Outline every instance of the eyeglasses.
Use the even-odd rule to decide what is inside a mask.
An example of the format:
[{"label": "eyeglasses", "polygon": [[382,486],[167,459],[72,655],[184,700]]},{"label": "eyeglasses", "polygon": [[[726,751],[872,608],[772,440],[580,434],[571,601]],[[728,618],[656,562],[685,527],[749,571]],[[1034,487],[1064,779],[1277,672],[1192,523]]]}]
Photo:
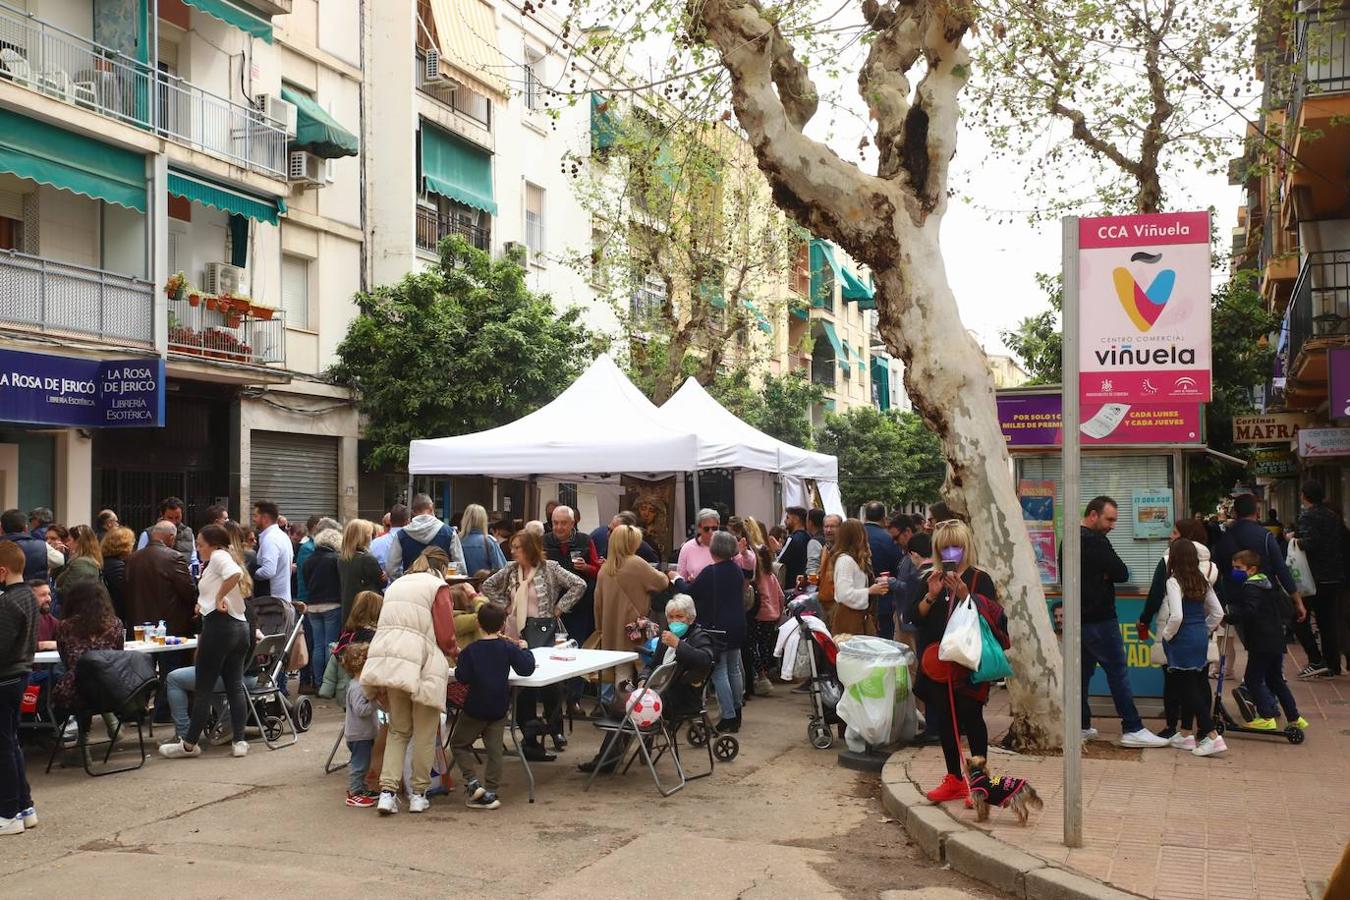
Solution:
[{"label": "eyeglasses", "polygon": [[701,526],[699,531],[706,532],[714,532],[718,530],[718,526]]},{"label": "eyeglasses", "polygon": [[935,524],[934,529],[961,524],[965,524],[961,519],[949,519]]}]

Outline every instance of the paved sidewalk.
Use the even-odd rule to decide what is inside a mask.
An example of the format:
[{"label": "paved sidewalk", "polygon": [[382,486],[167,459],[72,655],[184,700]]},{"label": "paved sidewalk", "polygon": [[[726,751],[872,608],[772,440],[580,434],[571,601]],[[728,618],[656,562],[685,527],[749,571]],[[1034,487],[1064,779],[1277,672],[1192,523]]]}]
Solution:
[{"label": "paved sidewalk", "polygon": [[[991,754],[992,769],[1030,779],[1046,805],[1023,829],[1009,812],[995,809],[984,826],[975,825],[973,812],[954,802],[944,808],[960,822],[986,829],[992,837],[1041,858],[1143,896],[1162,898],[1257,898],[1271,900],[1317,897],[1350,838],[1350,792],[1345,787],[1350,755],[1350,677],[1299,683],[1292,675],[1304,661],[1301,652],[1287,658],[1287,673],[1301,712],[1310,722],[1305,743],[1297,747],[1280,738],[1229,733],[1227,754],[1206,759],[1173,749],[1138,751],[1098,748],[1096,752],[1117,758],[1085,758],[1083,766],[1084,848],[1069,850],[1062,845],[1062,759]],[[945,772],[939,748],[925,748],[907,765],[910,775],[924,791],[934,786]],[[1002,735],[1008,723],[1008,693],[996,690],[987,712],[991,736]],[[1119,740],[1119,720],[1096,719],[1102,740]],[[1149,720],[1145,724],[1157,731],[1163,723]]]}]

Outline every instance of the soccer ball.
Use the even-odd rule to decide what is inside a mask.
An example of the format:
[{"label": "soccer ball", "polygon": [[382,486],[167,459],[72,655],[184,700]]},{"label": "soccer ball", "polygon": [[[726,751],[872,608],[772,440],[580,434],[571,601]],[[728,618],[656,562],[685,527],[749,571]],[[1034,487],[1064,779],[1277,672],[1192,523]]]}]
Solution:
[{"label": "soccer ball", "polygon": [[626,710],[629,716],[637,726],[644,729],[654,725],[661,719],[662,701],[659,694],[653,689],[643,688],[635,691],[629,698],[626,705]]}]

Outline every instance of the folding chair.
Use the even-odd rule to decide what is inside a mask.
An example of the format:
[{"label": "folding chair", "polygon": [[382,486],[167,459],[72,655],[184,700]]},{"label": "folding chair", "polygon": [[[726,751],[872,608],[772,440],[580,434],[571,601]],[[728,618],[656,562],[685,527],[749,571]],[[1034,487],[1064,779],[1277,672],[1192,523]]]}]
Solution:
[{"label": "folding chair", "polygon": [[330,774],[345,768],[349,765],[350,760],[334,765],[333,762],[336,757],[345,737],[345,724],[344,728],[340,731],[326,760],[324,768],[325,774]]},{"label": "folding chair", "polygon": [[[623,769],[624,775],[640,754],[652,776],[658,790],[663,797],[669,797],[683,788],[687,780],[670,728],[664,717],[655,724],[646,728],[640,727],[629,712],[618,720],[598,720],[595,727],[608,734],[601,756],[589,776],[585,789],[588,791],[596,776],[605,766],[622,761],[628,740],[636,739],[637,748],[632,753]],[[657,668],[648,679],[645,688],[659,694],[672,683],[677,665],[672,661]],[[669,749],[678,778],[678,784],[670,788],[664,786],[654,763]]]},{"label": "folding chair", "polygon": [[[135,651],[95,650],[84,653],[77,665],[76,685],[79,698],[79,707],[63,711],[59,717],[56,741],[46,769],[48,774],[64,743],[61,738],[68,720],[75,718],[78,730],[78,745],[86,774],[96,777],[141,769],[146,760],[144,724],[148,721],[150,704],[159,685],[154,662],[148,654]],[[94,771],[91,764],[89,733],[93,716],[112,713],[117,721],[108,739],[102,770]],[[138,740],[138,759],[134,765],[108,766],[123,726],[128,723],[135,723]]]}]

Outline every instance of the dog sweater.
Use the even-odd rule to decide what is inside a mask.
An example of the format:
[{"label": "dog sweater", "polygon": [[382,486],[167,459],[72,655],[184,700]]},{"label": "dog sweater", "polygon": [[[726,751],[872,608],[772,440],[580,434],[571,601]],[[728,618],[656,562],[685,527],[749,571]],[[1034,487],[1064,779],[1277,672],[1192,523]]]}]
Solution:
[{"label": "dog sweater", "polygon": [[1003,808],[1020,792],[1028,785],[1027,780],[1004,775],[996,776],[992,778],[985,772],[981,771],[971,777],[970,782],[970,789],[973,794],[981,794],[989,804]]}]

